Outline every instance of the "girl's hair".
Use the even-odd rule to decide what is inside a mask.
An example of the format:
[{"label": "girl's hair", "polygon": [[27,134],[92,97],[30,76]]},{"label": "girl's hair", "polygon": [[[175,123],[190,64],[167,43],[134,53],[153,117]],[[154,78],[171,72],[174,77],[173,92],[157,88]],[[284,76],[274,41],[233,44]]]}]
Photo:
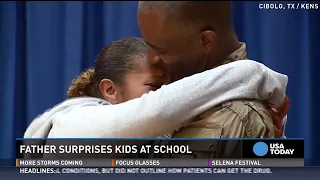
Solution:
[{"label": "girl's hair", "polygon": [[72,81],[72,83],[68,89],[67,94],[69,99],[70,98],[77,97],[90,96],[92,91],[93,78],[94,74],[94,70],[93,68],[89,68],[83,72],[76,78]]},{"label": "girl's hair", "polygon": [[147,44],[140,38],[127,38],[121,40],[115,41],[111,43],[102,49],[99,53],[95,64],[95,68],[90,68],[83,72],[77,78],[73,80],[71,86],[69,87],[67,92],[68,98],[87,96],[96,97],[102,97],[102,95],[99,88],[99,84],[102,79],[111,79],[114,83],[119,84],[123,83],[124,74],[129,71],[134,69],[136,62],[134,62],[134,57],[139,56],[143,56],[147,55]]}]

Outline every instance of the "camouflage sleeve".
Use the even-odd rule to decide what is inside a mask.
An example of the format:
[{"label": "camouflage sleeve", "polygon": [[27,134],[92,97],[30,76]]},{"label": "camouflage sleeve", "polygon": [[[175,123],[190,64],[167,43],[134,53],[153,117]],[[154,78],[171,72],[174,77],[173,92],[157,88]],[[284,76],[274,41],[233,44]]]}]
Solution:
[{"label": "camouflage sleeve", "polygon": [[[236,101],[230,101],[222,104],[198,116],[187,126],[182,128],[173,134],[173,138],[274,138],[274,128],[272,119],[265,105],[261,102],[257,101],[238,100]],[[206,157],[240,158],[241,154],[239,150],[241,146],[240,141],[223,141],[214,149],[203,149],[202,152],[206,151],[211,153],[206,153],[201,156]]]},{"label": "camouflage sleeve", "polygon": [[273,123],[272,118],[269,113],[266,106],[261,102],[257,101],[234,101],[225,104],[225,106],[228,110],[234,112],[230,114],[231,119],[225,120],[228,122],[224,124],[224,132],[223,137],[228,138],[274,138],[275,136],[274,127]]},{"label": "camouflage sleeve", "polygon": [[224,103],[205,112],[198,116],[187,126],[182,128],[174,133],[173,137],[188,138],[274,138],[274,130],[272,118],[267,110],[266,106],[261,102],[257,101],[245,101],[238,100],[236,101],[231,101]]}]

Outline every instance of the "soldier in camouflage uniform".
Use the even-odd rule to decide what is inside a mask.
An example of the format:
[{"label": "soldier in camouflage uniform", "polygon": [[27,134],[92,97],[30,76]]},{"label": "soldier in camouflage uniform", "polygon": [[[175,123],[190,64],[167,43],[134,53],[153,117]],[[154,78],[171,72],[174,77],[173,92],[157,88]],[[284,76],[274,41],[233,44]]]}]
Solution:
[{"label": "soldier in camouflage uniform", "polygon": [[[246,45],[238,40],[232,26],[231,11],[231,4],[227,1],[214,2],[192,1],[177,1],[173,2],[167,1],[140,1],[138,9],[138,22],[141,34],[143,38],[149,46],[149,61],[154,64],[158,64],[166,69],[171,76],[173,81],[200,72],[228,63],[238,60],[246,59]],[[226,102],[207,111],[194,118],[191,123],[173,133],[169,133],[166,137],[183,138],[268,138],[281,137],[283,127],[282,120],[287,113],[289,104],[285,98],[283,107],[275,113],[264,102],[247,99],[240,99]],[[234,150],[221,153],[230,157],[237,150],[238,146],[234,145],[232,146],[224,146]],[[213,156],[213,145],[206,149],[210,152],[209,158]]]},{"label": "soldier in camouflage uniform", "polygon": [[[201,138],[240,138],[244,137],[257,138],[272,138],[276,137],[276,134],[273,125],[272,117],[271,116],[267,109],[266,104],[260,101],[250,100],[235,100],[226,102],[205,112],[194,118],[194,120],[187,126],[182,128],[173,134],[173,137],[186,138],[190,138],[194,137]],[[222,63],[229,63],[237,60],[246,59],[246,47],[245,43],[241,43],[241,47],[226,58],[226,60]]]}]

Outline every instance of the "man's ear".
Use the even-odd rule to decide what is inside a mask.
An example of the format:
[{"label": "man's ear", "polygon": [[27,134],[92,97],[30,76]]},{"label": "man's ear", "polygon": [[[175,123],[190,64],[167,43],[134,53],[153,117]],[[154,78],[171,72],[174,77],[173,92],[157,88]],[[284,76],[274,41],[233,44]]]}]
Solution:
[{"label": "man's ear", "polygon": [[115,83],[109,79],[104,79],[100,81],[99,88],[104,99],[110,103],[112,104],[116,104],[119,103],[120,93],[119,94],[118,89]]},{"label": "man's ear", "polygon": [[208,30],[206,30],[200,33],[200,38],[202,46],[202,51],[205,53],[211,53],[216,47],[215,48],[216,44],[216,33],[214,31]]}]

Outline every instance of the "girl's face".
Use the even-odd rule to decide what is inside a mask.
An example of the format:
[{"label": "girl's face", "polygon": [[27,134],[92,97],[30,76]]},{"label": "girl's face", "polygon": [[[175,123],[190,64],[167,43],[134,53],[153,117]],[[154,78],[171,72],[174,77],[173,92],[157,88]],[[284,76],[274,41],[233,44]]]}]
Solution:
[{"label": "girl's face", "polygon": [[167,84],[168,80],[168,78],[163,70],[158,66],[149,63],[146,56],[137,56],[133,59],[136,63],[137,61],[136,66],[133,70],[128,72],[124,75],[124,79],[123,83],[118,89],[120,95],[118,102],[123,102],[137,98],[141,97],[142,95],[151,91],[154,91],[160,88],[162,85]]}]

